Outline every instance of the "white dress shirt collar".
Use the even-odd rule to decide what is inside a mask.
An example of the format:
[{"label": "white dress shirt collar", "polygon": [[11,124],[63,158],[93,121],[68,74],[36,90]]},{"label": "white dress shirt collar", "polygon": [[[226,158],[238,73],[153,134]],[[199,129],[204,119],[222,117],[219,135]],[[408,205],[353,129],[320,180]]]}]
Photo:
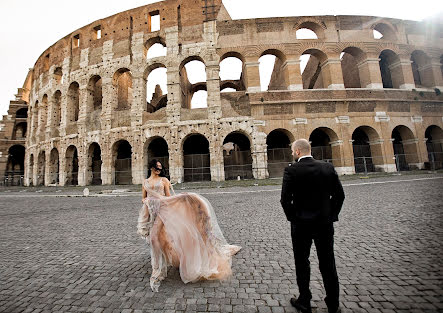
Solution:
[{"label": "white dress shirt collar", "polygon": [[297,162],[301,162],[299,161],[302,160],[304,158],[312,158],[312,155],[306,155],[299,157],[297,161]]}]

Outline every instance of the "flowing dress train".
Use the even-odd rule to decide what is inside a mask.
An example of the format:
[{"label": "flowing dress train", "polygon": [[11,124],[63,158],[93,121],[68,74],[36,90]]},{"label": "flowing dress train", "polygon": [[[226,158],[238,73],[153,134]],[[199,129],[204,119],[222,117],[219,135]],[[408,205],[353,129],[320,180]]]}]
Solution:
[{"label": "flowing dress train", "polygon": [[153,291],[157,292],[161,281],[167,277],[167,270],[169,266],[178,267],[182,281],[186,283],[201,280],[220,280],[227,279],[231,274],[231,259],[242,247],[227,244],[218,224],[214,211],[208,200],[196,193],[183,193],[167,197],[165,196],[163,184],[160,180],[152,186],[146,179],[142,185],[147,194],[139,214],[137,229],[137,233],[145,238],[151,249],[151,260],[152,272],[150,280],[150,285]]}]

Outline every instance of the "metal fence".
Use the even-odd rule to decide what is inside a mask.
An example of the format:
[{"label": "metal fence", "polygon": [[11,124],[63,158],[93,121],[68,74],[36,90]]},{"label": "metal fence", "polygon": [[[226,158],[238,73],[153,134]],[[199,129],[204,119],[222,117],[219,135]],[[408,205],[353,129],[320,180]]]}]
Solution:
[{"label": "metal fence", "polygon": [[[212,174],[220,177],[224,174],[225,180],[248,179],[253,179],[259,173],[268,172],[270,178],[278,178],[283,176],[284,168],[288,166],[292,161],[292,156],[287,149],[272,149],[275,151],[267,151],[267,167],[263,166],[254,166],[259,163],[256,159],[265,160],[264,156],[257,153],[251,156],[245,155],[251,159],[243,158],[250,162],[243,164],[236,164],[225,157],[225,163],[223,168],[212,169]],[[414,170],[418,169],[419,164],[407,161],[417,159],[417,155],[413,154],[396,154],[388,157],[376,156],[361,156],[350,159],[344,159],[322,158],[323,161],[331,163],[336,167],[340,167],[344,164],[354,164],[353,172],[367,175],[370,173],[383,172],[388,170],[400,172]],[[184,157],[184,175],[183,180],[186,182],[192,182],[211,181],[210,157],[208,153],[199,155],[189,155]],[[113,184],[132,184],[132,179],[134,172],[132,171],[130,159],[119,160],[118,166],[113,173]],[[443,152],[430,152],[428,155],[428,161],[424,163],[424,169],[434,171],[443,169]],[[25,182],[23,173],[9,173],[0,179],[0,186],[23,186]],[[88,174],[92,176],[87,177],[87,184],[102,184],[102,171],[95,171]],[[78,185],[78,172],[72,172],[66,174],[65,181],[65,185]],[[49,173],[49,184],[59,184],[60,177],[60,173]],[[37,175],[37,181],[32,185],[43,184],[44,175]],[[386,159],[392,160],[387,166],[385,163]],[[169,178],[169,170],[167,169],[166,174]],[[327,156],[328,154],[322,152],[322,156]],[[219,173],[213,171],[224,171],[224,173]]]}]

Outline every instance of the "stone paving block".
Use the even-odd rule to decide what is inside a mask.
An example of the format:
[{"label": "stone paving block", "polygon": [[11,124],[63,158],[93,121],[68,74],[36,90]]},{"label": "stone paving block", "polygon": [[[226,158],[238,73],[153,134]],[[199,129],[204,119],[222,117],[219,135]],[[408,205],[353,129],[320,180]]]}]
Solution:
[{"label": "stone paving block", "polygon": [[[211,194],[205,195],[213,205],[220,225],[228,242],[241,245],[243,249],[233,258],[233,277],[225,282],[202,282],[183,284],[176,268],[170,270],[158,293],[153,293],[149,286],[151,267],[148,246],[135,235],[139,197],[90,198],[70,198],[34,197],[0,198],[0,241],[2,245],[0,252],[0,312],[112,312],[241,312],[296,312],[289,302],[290,297],[298,295],[289,225],[279,204],[279,192],[216,194],[217,190],[210,190]],[[442,283],[443,253],[441,249],[441,187],[434,181],[413,181],[387,184],[345,186],[346,199],[339,221],[335,226],[336,261],[340,280],[342,309],[346,312],[434,312],[443,311]],[[311,252],[311,275],[312,305],[316,313],[327,312],[324,300],[325,294],[314,246]],[[253,187],[243,191],[255,191]]]}]

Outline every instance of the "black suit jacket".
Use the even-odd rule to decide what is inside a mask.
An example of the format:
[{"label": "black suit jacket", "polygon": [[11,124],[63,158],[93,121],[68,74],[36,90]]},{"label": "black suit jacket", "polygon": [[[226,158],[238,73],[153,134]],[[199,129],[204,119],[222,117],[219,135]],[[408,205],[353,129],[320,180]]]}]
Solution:
[{"label": "black suit jacket", "polygon": [[281,200],[281,204],[288,220],[292,222],[311,223],[331,223],[337,221],[345,197],[342,185],[332,164],[310,158],[304,158],[286,168],[285,167],[282,187]]}]

